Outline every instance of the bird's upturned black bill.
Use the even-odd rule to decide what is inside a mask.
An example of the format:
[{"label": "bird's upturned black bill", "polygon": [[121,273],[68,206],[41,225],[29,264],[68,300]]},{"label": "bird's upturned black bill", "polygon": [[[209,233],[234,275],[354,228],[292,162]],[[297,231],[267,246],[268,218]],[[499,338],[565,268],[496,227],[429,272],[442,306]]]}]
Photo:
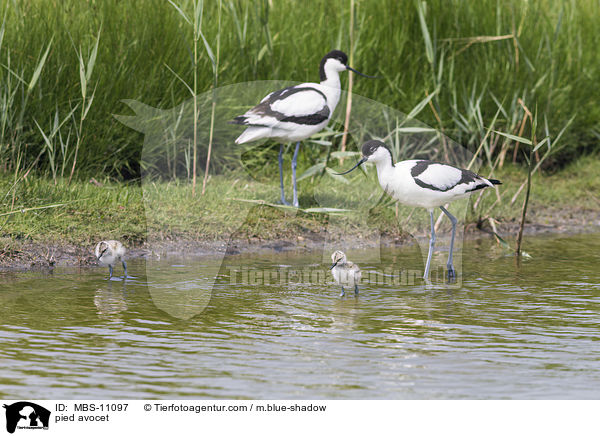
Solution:
[{"label": "bird's upturned black bill", "polygon": [[329,269],[331,270],[336,266],[339,261],[334,263],[333,263]]},{"label": "bird's upturned black bill", "polygon": [[355,73],[364,77],[371,78],[377,78],[377,76],[370,76],[362,73],[348,66],[346,66],[346,69],[351,71]]},{"label": "bird's upturned black bill", "polygon": [[340,173],[335,173],[333,174],[340,175],[344,175],[349,173],[358,167],[362,164],[367,161],[367,158],[362,158],[357,164],[350,169],[344,172]]}]

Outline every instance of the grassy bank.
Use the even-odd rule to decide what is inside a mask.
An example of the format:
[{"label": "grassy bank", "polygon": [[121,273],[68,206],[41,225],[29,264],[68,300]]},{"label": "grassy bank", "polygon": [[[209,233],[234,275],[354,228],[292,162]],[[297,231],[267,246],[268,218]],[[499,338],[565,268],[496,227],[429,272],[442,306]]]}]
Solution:
[{"label": "grassy bank", "polygon": [[[444,1],[415,2],[411,0],[355,1],[354,44],[349,44],[350,0],[314,1],[306,8],[293,1],[205,1],[199,21],[204,39],[199,40],[196,69],[191,60],[193,29],[168,1],[158,0],[82,2],[78,0],[57,1],[49,0],[1,2],[0,48],[0,170],[11,174],[33,168],[37,173],[56,178],[81,178],[103,175],[126,179],[138,176],[143,136],[119,123],[111,114],[128,112],[121,99],[136,99],[157,107],[170,108],[191,97],[184,82],[191,85],[196,70],[198,93],[217,86],[262,79],[316,80],[319,60],[326,51],[337,47],[354,54],[354,66],[381,79],[354,81],[354,92],[408,113],[429,95],[434,95],[417,117],[472,150],[478,146],[496,114],[495,129],[518,135],[524,115],[523,101],[531,111],[538,108],[541,139],[545,124],[553,137],[574,117],[562,140],[563,147],[546,163],[563,165],[582,152],[597,149],[600,92],[595,79],[600,76],[600,59],[596,54],[600,42],[598,1]],[[204,167],[207,143],[198,144],[199,171]],[[194,2],[182,0],[175,2],[190,18]],[[315,153],[302,151],[301,159],[307,160]],[[512,160],[513,144],[508,145],[507,160]],[[217,46],[220,58],[216,65]]]},{"label": "grassy bank", "polygon": [[[227,242],[230,238],[248,241],[283,240],[296,241],[299,235],[305,238],[322,237],[325,230],[344,237],[356,238],[374,229],[390,237],[403,237],[405,231],[426,230],[428,215],[419,209],[400,207],[396,216],[395,204],[365,196],[366,179],[360,174],[352,185],[326,183],[327,197],[320,185],[300,184],[301,203],[314,211],[302,212],[241,201],[234,198],[256,199],[263,198],[274,200],[278,198],[278,186],[243,180],[231,174],[212,178],[207,195],[192,197],[190,185],[171,183],[151,183],[144,185],[146,205],[139,184],[94,183],[80,181],[69,185],[63,182],[56,185],[44,178],[31,176],[12,190],[13,181],[5,177],[0,179],[0,189],[12,195],[3,199],[2,209],[10,212],[1,216],[0,260],[5,264],[20,258],[29,245],[41,247],[74,246],[81,253],[89,255],[94,243],[100,239],[114,238],[122,240],[130,247],[141,246],[148,237],[157,242]],[[588,225],[590,217],[600,214],[600,202],[596,194],[600,189],[597,175],[600,170],[600,159],[589,157],[579,160],[553,175],[535,173],[528,222],[557,228],[565,224]],[[523,200],[523,191],[510,203],[525,178],[521,168],[508,165],[493,175],[505,183],[499,188],[500,200],[493,190],[486,191],[479,202],[474,195],[464,218],[467,225],[474,224],[487,217],[494,217],[499,232],[514,246],[512,237]],[[345,206],[352,211],[331,216],[318,210],[325,203]],[[359,209],[363,202],[370,204],[366,217]],[[335,218],[335,227],[326,227]],[[487,219],[483,227],[490,227]]]}]

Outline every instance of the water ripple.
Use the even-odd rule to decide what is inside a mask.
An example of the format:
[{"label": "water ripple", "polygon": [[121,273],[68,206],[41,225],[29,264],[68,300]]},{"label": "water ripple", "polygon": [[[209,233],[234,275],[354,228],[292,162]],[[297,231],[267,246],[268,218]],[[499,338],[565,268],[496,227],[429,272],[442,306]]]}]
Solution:
[{"label": "water ripple", "polygon": [[[362,285],[359,297],[338,298],[339,288],[331,283],[306,283],[230,284],[227,265],[262,270],[320,268],[323,253],[301,255],[286,253],[273,256],[232,256],[218,272],[213,262],[177,259],[161,262],[130,261],[130,272],[139,279],[123,282],[105,281],[105,271],[97,269],[57,270],[52,274],[26,273],[0,285],[0,338],[3,366],[0,391],[5,397],[62,398],[147,398],[151,397],[258,398],[498,398],[599,398],[597,390],[590,388],[600,383],[597,365],[600,350],[600,273],[595,260],[584,253],[599,252],[600,235],[530,239],[528,251],[534,257],[517,267],[512,257],[497,256],[487,244],[466,245],[463,258],[464,281],[459,288],[427,287],[420,284],[397,286],[369,282]],[[422,259],[397,249],[381,253],[384,266],[397,262],[418,267]],[[187,320],[171,316],[163,305],[175,301],[186,314],[200,304],[208,304],[205,311]],[[212,288],[209,301],[190,294],[199,288],[203,293],[217,271],[220,279]],[[153,295],[159,287],[163,306],[154,304]],[[381,270],[381,265],[362,264],[364,270]]]}]

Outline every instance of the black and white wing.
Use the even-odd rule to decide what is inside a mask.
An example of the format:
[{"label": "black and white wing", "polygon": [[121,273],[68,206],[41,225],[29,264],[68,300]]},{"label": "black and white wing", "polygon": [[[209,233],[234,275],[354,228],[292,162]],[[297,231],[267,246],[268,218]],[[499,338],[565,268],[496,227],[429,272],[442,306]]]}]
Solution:
[{"label": "black and white wing", "polygon": [[411,174],[416,184],[421,187],[432,191],[449,192],[458,195],[467,193],[502,183],[494,179],[486,179],[471,171],[455,167],[450,165],[424,160],[419,160],[411,169]]},{"label": "black and white wing", "polygon": [[298,85],[273,92],[265,97],[258,105],[249,110],[243,115],[236,117],[232,123],[260,127],[283,127],[282,123],[291,123],[303,125],[317,125],[329,119],[330,113],[325,94],[317,89],[308,86]]}]

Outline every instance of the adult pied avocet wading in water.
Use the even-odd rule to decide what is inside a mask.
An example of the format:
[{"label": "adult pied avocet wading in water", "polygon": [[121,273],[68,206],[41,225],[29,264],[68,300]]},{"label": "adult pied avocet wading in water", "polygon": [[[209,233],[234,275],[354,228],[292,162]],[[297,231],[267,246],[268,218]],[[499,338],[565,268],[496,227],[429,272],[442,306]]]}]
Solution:
[{"label": "adult pied avocet wading in water", "polygon": [[334,279],[342,287],[342,291],[339,297],[343,297],[345,294],[344,286],[350,287],[354,287],[355,295],[359,294],[358,284],[361,278],[361,272],[359,267],[355,264],[347,260],[346,255],[342,252],[338,250],[331,255],[333,263],[330,268]]},{"label": "adult pied avocet wading in water", "polygon": [[424,275],[424,279],[428,278],[432,254],[435,242],[434,217],[433,212],[434,208],[439,207],[452,223],[452,231],[449,255],[447,265],[449,279],[453,279],[456,275],[453,265],[453,249],[457,220],[443,205],[459,199],[465,198],[475,191],[501,184],[499,180],[485,178],[471,171],[446,164],[421,159],[401,161],[394,164],[392,154],[388,147],[382,141],[372,140],[365,143],[362,147],[362,159],[351,169],[340,174],[347,174],[365,162],[373,162],[376,166],[379,183],[386,193],[403,204],[410,206],[418,206],[426,208],[430,212],[431,232],[428,255]]},{"label": "adult pied avocet wading in water", "polygon": [[109,279],[111,279],[113,275],[113,268],[118,261],[121,261],[124,269],[124,274],[123,278],[127,278],[127,266],[124,258],[126,250],[121,242],[114,240],[110,240],[106,241],[102,241],[97,244],[95,248],[95,254],[100,265],[109,267]]},{"label": "adult pied avocet wading in water", "polygon": [[320,64],[320,83],[306,83],[282,89],[271,93],[262,99],[260,103],[242,115],[235,118],[231,123],[249,126],[235,141],[236,145],[267,138],[273,139],[281,143],[279,154],[279,168],[281,195],[281,202],[286,205],[290,205],[285,199],[283,181],[283,172],[282,168],[283,160],[284,144],[291,142],[296,142],[292,163],[293,207],[299,207],[296,180],[297,157],[301,141],[322,130],[328,123],[340,99],[341,89],[339,73],[345,70],[349,70],[363,76],[372,78],[348,66],[348,57],[343,51],[333,50],[324,56]]}]

